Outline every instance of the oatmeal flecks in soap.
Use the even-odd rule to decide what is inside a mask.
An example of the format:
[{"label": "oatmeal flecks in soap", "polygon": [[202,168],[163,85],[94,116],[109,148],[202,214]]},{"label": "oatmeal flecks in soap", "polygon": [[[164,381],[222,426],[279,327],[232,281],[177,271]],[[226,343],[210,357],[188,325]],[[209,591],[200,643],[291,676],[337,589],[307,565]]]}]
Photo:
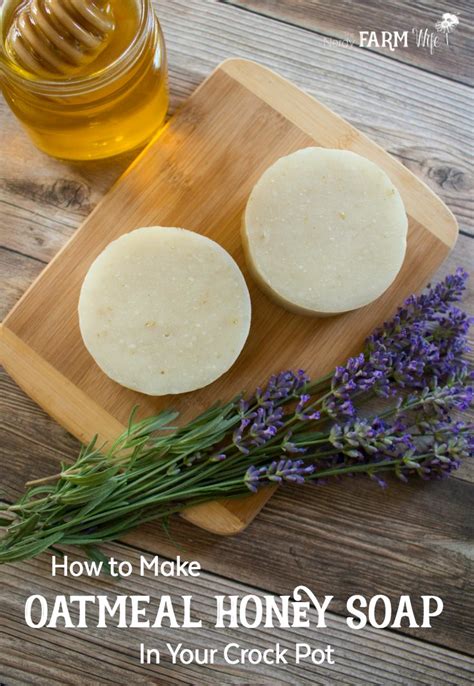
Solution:
[{"label": "oatmeal flecks in soap", "polygon": [[101,369],[112,379],[122,385],[149,395],[161,395],[183,393],[206,386],[226,372],[238,357],[248,336],[251,312],[249,293],[240,269],[229,254],[215,242],[195,232],[173,227],[148,227],[136,230],[110,243],[92,264],[85,278],[80,295],[79,310],[80,328],[85,345]]},{"label": "oatmeal flecks in soap", "polygon": [[303,149],[280,159],[264,172],[251,193],[243,217],[242,234],[245,251],[251,271],[262,288],[282,306],[304,314],[323,315],[335,314],[359,308],[378,298],[393,282],[402,265],[406,251],[407,217],[401,196],[385,172],[369,160],[349,151],[314,148]]}]

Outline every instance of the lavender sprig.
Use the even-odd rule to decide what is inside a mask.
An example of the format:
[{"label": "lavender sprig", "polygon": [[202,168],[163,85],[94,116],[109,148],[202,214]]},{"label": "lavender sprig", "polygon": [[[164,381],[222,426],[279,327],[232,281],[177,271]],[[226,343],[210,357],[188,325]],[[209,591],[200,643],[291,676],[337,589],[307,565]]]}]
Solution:
[{"label": "lavender sprig", "polygon": [[256,492],[260,486],[266,484],[287,482],[288,483],[303,484],[308,476],[313,473],[315,469],[314,465],[306,465],[303,459],[298,460],[282,459],[278,461],[274,461],[268,465],[260,467],[250,466],[245,474],[244,479],[247,486],[251,491]]},{"label": "lavender sprig", "polygon": [[[172,426],[177,413],[167,412],[136,422],[133,413],[127,430],[110,447],[98,447],[96,440],[84,447],[74,465],[62,467],[61,474],[36,482],[15,504],[1,506],[6,533],[0,544],[0,562],[21,560],[38,554],[52,546],[77,545],[94,555],[96,545],[119,537],[139,524],[155,519],[163,519],[189,506],[221,497],[241,496],[267,485],[322,483],[333,477],[364,475],[385,488],[391,474],[404,483],[414,476],[428,481],[447,477],[474,453],[474,426],[461,421],[453,414],[466,411],[474,402],[473,377],[465,354],[469,351],[467,336],[471,320],[457,305],[465,289],[467,275],[460,269],[419,296],[410,296],[394,316],[367,339],[363,351],[324,377],[312,382],[303,370],[281,372],[248,398],[240,397],[224,405],[216,405],[180,429]],[[379,397],[377,414],[368,409],[366,400]]]},{"label": "lavender sprig", "polygon": [[354,396],[370,391],[381,397],[389,397],[407,389],[422,389],[436,381],[440,385],[446,384],[453,374],[466,374],[468,369],[468,361],[464,356],[469,350],[467,335],[472,318],[452,304],[459,301],[465,289],[468,276],[464,270],[458,269],[455,273],[419,296],[410,296],[392,319],[378,329],[367,339],[363,353],[347,361],[346,365],[337,367],[332,380],[331,391],[324,403],[325,411],[334,419],[354,416],[356,412],[353,402]]}]

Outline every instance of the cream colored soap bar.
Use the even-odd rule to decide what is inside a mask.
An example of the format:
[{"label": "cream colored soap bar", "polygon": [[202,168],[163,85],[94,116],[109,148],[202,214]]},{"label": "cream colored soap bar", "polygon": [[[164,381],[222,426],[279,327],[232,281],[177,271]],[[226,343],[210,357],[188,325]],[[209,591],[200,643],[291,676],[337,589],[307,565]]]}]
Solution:
[{"label": "cream colored soap bar", "polygon": [[385,173],[372,162],[352,152],[314,147],[303,149],[280,159],[264,172],[251,193],[244,213],[242,231],[244,247],[250,268],[260,285],[283,306],[305,314],[335,314],[361,307],[376,299],[390,286],[401,268],[406,250],[407,218],[400,194]]},{"label": "cream colored soap bar", "polygon": [[236,360],[243,347],[249,331],[251,312],[249,293],[241,271],[228,253],[215,242],[197,233],[180,228],[146,227],[126,234],[109,244],[90,267],[82,287],[79,304],[80,328],[85,345],[98,365],[110,378],[126,387],[151,395],[177,394],[197,389],[209,384],[226,372]]}]

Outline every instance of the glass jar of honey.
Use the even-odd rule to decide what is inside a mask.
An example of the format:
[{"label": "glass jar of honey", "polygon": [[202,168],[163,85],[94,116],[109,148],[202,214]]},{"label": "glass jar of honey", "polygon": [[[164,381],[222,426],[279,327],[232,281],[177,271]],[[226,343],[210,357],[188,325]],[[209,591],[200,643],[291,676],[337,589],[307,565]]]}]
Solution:
[{"label": "glass jar of honey", "polygon": [[[113,12],[114,25],[105,48],[91,61],[67,73],[46,75],[40,69],[28,68],[9,53],[7,37],[15,19],[28,3],[23,0],[6,0],[1,7],[0,39],[0,83],[6,101],[38,147],[50,155],[65,159],[79,160],[105,158],[143,145],[163,124],[168,107],[167,70],[165,47],[160,25],[153,11],[151,0],[108,0],[107,9]],[[36,6],[41,5],[42,0],[36,0]],[[50,46],[45,38],[45,49]],[[40,36],[46,35],[38,30]]]}]

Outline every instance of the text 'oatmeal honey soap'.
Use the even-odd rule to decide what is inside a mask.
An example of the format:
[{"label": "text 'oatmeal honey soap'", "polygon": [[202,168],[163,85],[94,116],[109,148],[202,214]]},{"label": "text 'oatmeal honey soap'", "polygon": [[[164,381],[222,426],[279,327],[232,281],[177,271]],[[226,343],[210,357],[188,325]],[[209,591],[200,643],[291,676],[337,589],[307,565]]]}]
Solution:
[{"label": "text 'oatmeal honey soap'", "polygon": [[407,217],[401,196],[385,172],[369,160],[349,151],[310,147],[281,158],[264,172],[252,191],[244,213],[242,228],[243,243],[250,269],[261,287],[282,306],[303,314],[318,315],[337,314],[364,306],[376,299],[391,285],[401,268],[406,251]]},{"label": "text 'oatmeal honey soap'", "polygon": [[217,243],[195,232],[173,227],[145,227],[124,235],[109,244],[92,264],[84,280],[79,299],[80,330],[86,347],[104,373],[121,385],[149,395],[177,394],[195,390],[211,383],[227,371],[239,356],[249,333],[251,310],[249,293],[240,269],[229,254]]}]

